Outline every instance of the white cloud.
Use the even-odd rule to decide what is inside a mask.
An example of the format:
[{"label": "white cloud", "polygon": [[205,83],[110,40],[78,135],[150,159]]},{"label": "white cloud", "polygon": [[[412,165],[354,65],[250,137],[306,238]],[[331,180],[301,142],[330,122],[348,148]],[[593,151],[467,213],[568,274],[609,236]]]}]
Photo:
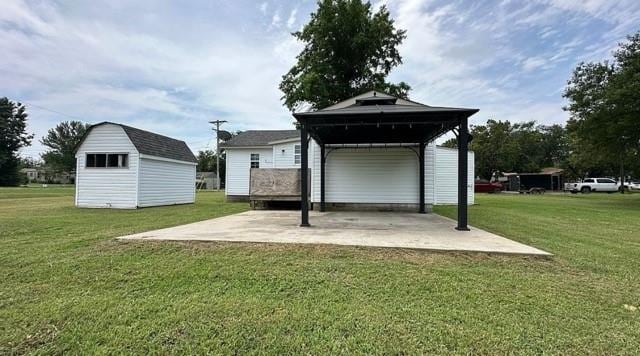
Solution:
[{"label": "white cloud", "polygon": [[543,68],[548,64],[548,60],[545,58],[541,57],[537,56],[539,57],[530,57],[523,61],[522,66],[523,70],[526,71],[530,71]]},{"label": "white cloud", "polygon": [[[0,10],[0,34],[7,49],[0,60],[0,86],[11,89],[10,97],[38,105],[29,108],[29,128],[38,138],[59,121],[82,117],[86,122],[118,121],[190,141],[206,141],[210,133],[208,120],[219,116],[229,121],[227,128],[233,130],[255,128],[290,128],[293,118],[282,105],[277,87],[281,76],[291,67],[299,46],[286,30],[251,37],[242,32],[208,31],[214,37],[203,46],[198,42],[178,41],[143,31],[129,31],[118,22],[100,21],[66,17],[56,8],[43,9],[31,7],[25,3],[10,3],[11,16]],[[32,155],[42,150],[36,138],[34,146],[24,151]],[[60,115],[40,108],[48,108],[68,115]],[[167,14],[160,14],[158,21],[165,21]]]},{"label": "white cloud", "polygon": [[272,19],[271,26],[274,27],[276,27],[280,26],[281,22],[281,18],[278,10],[273,14]]},{"label": "white cloud", "polygon": [[294,27],[296,21],[296,17],[298,10],[297,8],[294,8],[291,12],[289,17],[287,21],[287,26],[290,30],[291,29]]},{"label": "white cloud", "polygon": [[[193,142],[195,149],[205,146],[211,135],[208,120],[219,117],[228,121],[227,130],[289,128],[293,119],[282,105],[278,83],[294,61],[302,46],[288,33],[305,21],[298,15],[313,11],[316,3],[262,2],[240,3],[196,1],[189,7],[161,4],[155,1],[70,3],[4,0],[0,2],[0,36],[4,44],[0,63],[0,85],[11,98],[31,103],[29,128],[39,137],[59,121],[72,119],[41,108],[47,108],[92,122],[108,120],[126,123]],[[391,81],[405,80],[413,87],[412,98],[428,104],[477,107],[482,110],[471,121],[478,124],[489,118],[519,120],[535,119],[541,122],[562,122],[566,117],[560,92],[573,66],[580,60],[602,60],[625,34],[635,31],[640,20],[640,2],[634,0],[573,2],[564,0],[506,1],[496,4],[473,2],[438,2],[434,0],[381,0],[374,3],[374,11],[386,3],[399,28],[408,29],[408,36],[400,49],[405,63],[391,73]],[[37,144],[25,150],[29,154],[38,153],[42,148]]]}]

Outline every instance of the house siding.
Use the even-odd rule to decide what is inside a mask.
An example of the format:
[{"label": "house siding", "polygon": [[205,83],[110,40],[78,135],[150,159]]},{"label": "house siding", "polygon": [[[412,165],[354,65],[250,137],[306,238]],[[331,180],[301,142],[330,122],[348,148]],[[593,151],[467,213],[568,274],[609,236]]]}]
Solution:
[{"label": "house siding", "polygon": [[273,156],[274,168],[300,168],[300,163],[296,164],[294,155],[295,149],[295,145],[300,145],[300,141],[292,142],[277,144],[273,146]]},{"label": "house siding", "polygon": [[425,149],[425,203],[433,205],[434,204],[435,186],[435,174],[436,147],[433,143],[428,145]]},{"label": "house siding", "polygon": [[188,162],[177,162],[165,160],[161,158],[141,157],[140,162],[138,204],[141,207],[193,203],[195,200],[195,185],[196,165]]},{"label": "house siding", "polygon": [[250,157],[251,153],[256,153],[260,154],[260,168],[273,168],[274,160],[274,149],[270,147],[268,148],[230,148],[226,149],[226,171],[225,194],[228,196],[249,196],[250,166]]},{"label": "house siding", "polygon": [[[79,148],[76,155],[77,161],[76,196],[76,206],[81,207],[104,208],[136,208],[137,173],[139,161],[139,156],[137,151],[122,128],[116,125],[100,125],[94,128]],[[128,153],[128,168],[85,168],[86,153]]]},{"label": "house siding", "polygon": [[[387,148],[340,148],[328,154],[326,170],[326,199],[327,203],[417,204],[419,199],[418,159],[415,152],[411,148],[389,147]],[[227,172],[226,195],[249,196],[249,181],[250,153],[261,153],[261,168],[298,168],[293,159],[294,146],[300,141],[273,145],[271,149],[257,149],[239,148],[227,149]],[[425,204],[457,204],[457,150],[439,147],[432,143],[425,148]],[[311,139],[309,147],[309,167],[311,171],[311,202],[320,202],[320,147]],[[473,183],[474,169],[474,153],[469,151],[469,205],[474,203]]]},{"label": "house siding", "polygon": [[[457,204],[458,190],[458,150],[441,147],[436,147],[435,164],[435,204]],[[474,204],[474,152],[469,151],[468,156],[468,204]]]}]

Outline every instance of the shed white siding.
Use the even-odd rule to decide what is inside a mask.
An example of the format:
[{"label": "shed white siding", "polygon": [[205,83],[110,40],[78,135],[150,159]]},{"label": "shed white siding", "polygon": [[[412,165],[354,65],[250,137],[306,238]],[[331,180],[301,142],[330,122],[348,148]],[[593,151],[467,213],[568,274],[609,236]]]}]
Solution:
[{"label": "shed white siding", "polygon": [[[80,207],[135,208],[137,204],[137,187],[138,155],[137,151],[122,128],[116,125],[107,124],[93,128],[76,153],[77,163],[76,194],[76,205]],[[128,168],[85,168],[86,153],[128,153],[129,157]]]},{"label": "shed white siding", "polygon": [[146,156],[143,155],[140,160],[138,207],[144,207],[162,205],[183,204],[195,202],[195,185],[196,165],[188,162],[183,162],[156,157]]},{"label": "shed white siding", "polygon": [[266,148],[235,148],[226,150],[226,173],[225,191],[226,195],[239,196],[249,196],[250,166],[250,157],[252,153],[256,153],[260,155],[260,168],[272,168],[274,160],[274,151],[272,147]]}]

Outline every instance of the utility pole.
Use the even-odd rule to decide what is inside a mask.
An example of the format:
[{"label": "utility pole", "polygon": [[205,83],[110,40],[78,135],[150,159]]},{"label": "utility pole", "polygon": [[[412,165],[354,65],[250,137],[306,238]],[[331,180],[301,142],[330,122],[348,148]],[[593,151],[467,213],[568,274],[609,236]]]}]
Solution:
[{"label": "utility pole", "polygon": [[217,120],[213,121],[209,121],[209,123],[214,124],[217,126],[212,130],[216,131],[216,181],[217,189],[219,192],[220,188],[220,174],[219,165],[220,159],[219,161],[220,152],[219,145],[220,141],[219,137],[220,125],[227,122],[228,121],[222,120]]}]

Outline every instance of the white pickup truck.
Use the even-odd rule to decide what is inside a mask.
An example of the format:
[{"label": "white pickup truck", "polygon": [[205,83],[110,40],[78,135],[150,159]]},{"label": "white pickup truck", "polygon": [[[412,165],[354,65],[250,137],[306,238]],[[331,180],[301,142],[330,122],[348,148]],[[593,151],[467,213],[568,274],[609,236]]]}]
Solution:
[{"label": "white pickup truck", "polygon": [[616,192],[619,190],[619,184],[615,180],[608,178],[585,178],[582,182],[578,183],[570,183],[568,188],[570,192],[575,194],[579,192],[583,193],[600,192],[609,192],[607,193]]}]

